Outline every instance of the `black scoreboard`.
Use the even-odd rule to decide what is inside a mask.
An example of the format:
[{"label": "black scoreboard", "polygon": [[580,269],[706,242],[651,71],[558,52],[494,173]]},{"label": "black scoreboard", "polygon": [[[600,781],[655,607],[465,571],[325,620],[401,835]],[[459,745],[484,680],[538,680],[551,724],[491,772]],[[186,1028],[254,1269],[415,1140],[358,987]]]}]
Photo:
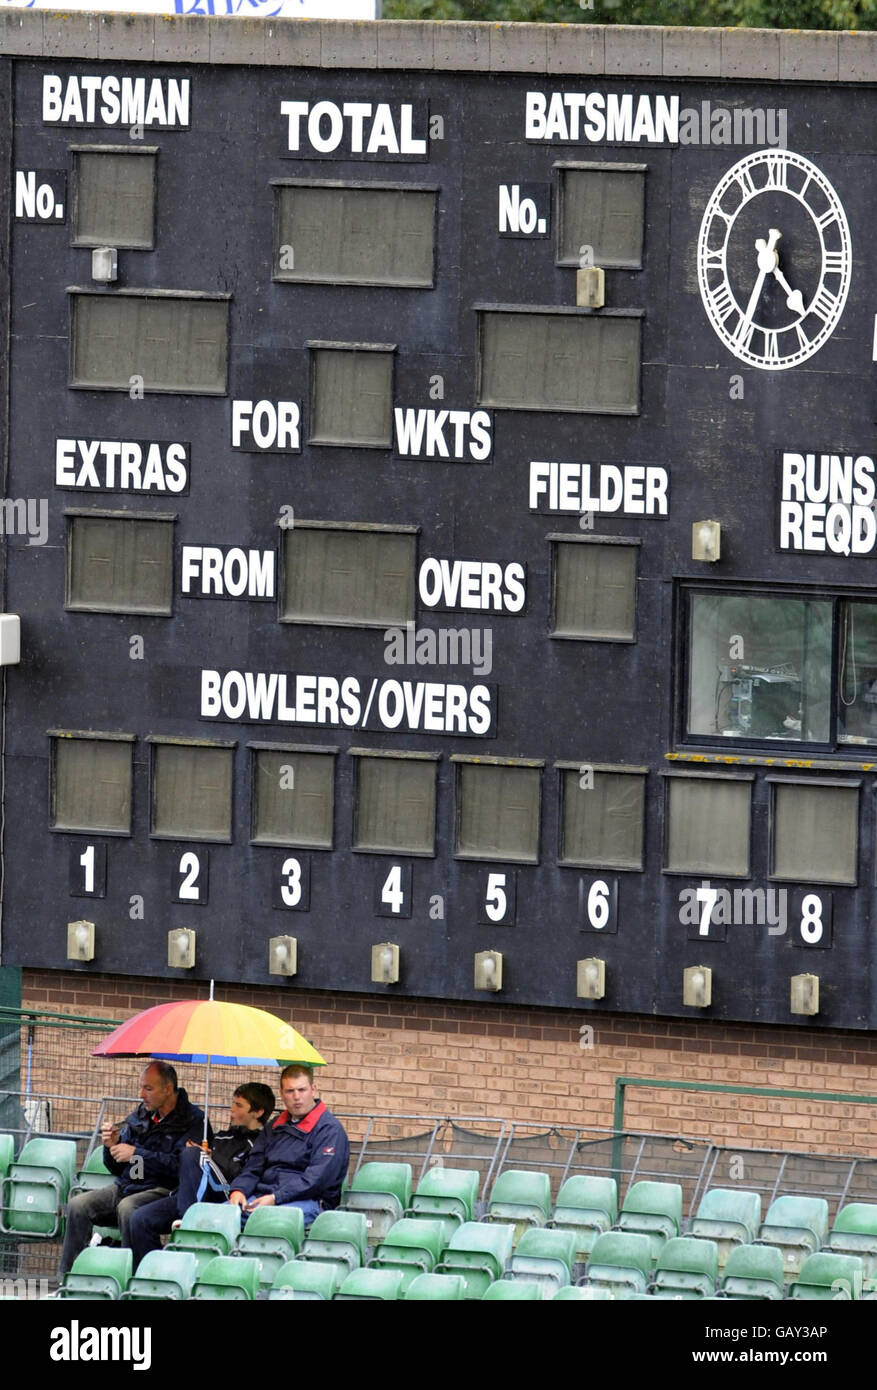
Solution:
[{"label": "black scoreboard", "polygon": [[21,616],[22,662],[6,672],[4,963],[472,1000],[862,1028],[877,1024],[869,955],[877,918],[874,795],[877,760],[877,479],[874,402],[877,137],[868,88],[852,84],[593,75],[227,65],[5,57],[3,117],[11,145],[5,611]]}]

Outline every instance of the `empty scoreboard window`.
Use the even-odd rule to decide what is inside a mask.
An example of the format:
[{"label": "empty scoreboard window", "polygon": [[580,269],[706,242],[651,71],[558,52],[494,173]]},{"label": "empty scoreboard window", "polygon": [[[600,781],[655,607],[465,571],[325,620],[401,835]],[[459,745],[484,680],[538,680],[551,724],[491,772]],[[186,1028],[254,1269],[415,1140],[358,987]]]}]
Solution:
[{"label": "empty scoreboard window", "polygon": [[157,147],[127,148],[73,147],[74,178],[73,245],[87,247],[105,246],[130,249],[152,249],[154,245],[155,195]]},{"label": "empty scoreboard window", "polygon": [[131,834],[132,780],[132,754],[133,736],[90,736],[83,734],[65,734],[60,732],[52,736],[52,764],[50,821],[52,828],[60,830],[96,831],[111,834]]},{"label": "empty scoreboard window", "polygon": [[644,215],[645,165],[586,162],[562,162],[557,165],[559,179],[558,264],[575,267],[592,265],[608,268],[641,269],[642,265]]},{"label": "empty scoreboard window", "polygon": [[435,851],[435,824],[437,755],[410,753],[377,755],[368,750],[351,750],[356,759],[356,786],[354,816],[353,848],[362,851],[433,855]]},{"label": "empty scoreboard window", "polygon": [[286,181],[275,185],[274,279],[284,281],[431,288],[434,283],[436,192],[397,185],[351,185],[335,183]]},{"label": "empty scoreboard window", "polygon": [[673,872],[745,877],[749,874],[750,850],[751,778],[730,778],[709,774],[667,775],[666,831],[665,836],[665,869]]},{"label": "empty scoreboard window", "polygon": [[227,841],[231,840],[233,745],[204,745],[149,739],[152,744],[152,801],[151,834],[158,837]]},{"label": "empty scoreboard window", "polygon": [[284,531],[283,546],[284,572],[282,620],[336,625],[385,627],[390,624],[403,624],[414,619],[416,528],[398,528],[382,525],[298,522],[293,528]]},{"label": "empty scoreboard window", "polygon": [[688,624],[688,735],[828,743],[831,734],[833,610],[832,600],[771,595],[691,593]]},{"label": "empty scoreboard window", "polygon": [[393,391],[393,347],[389,345],[339,345],[310,343],[312,358],[312,421],[310,443],[388,448],[391,443],[391,426]]},{"label": "empty scoreboard window", "polygon": [[635,602],[638,542],[628,543],[613,538],[551,535],[553,561],[551,633],[554,637],[610,641],[633,641],[635,637]]},{"label": "empty scoreboard window", "polygon": [[228,298],[173,291],[116,290],[110,295],[75,291],[70,293],[71,387],[79,388],[188,394],[226,394],[228,345]]},{"label": "empty scoreboard window", "polygon": [[502,309],[480,310],[478,402],[490,407],[588,413],[635,414],[639,410],[640,318],[636,313],[606,310],[598,316],[579,309],[528,312]]},{"label": "empty scoreboard window", "polygon": [[470,761],[452,754],[452,761],[457,762],[456,821],[455,853],[457,857],[535,863],[539,862],[541,763],[531,764],[484,760]]},{"label": "empty scoreboard window", "polygon": [[252,838],[255,843],[297,846],[318,849],[332,849],[333,842],[335,750],[315,751],[296,748],[251,746],[252,766]]},{"label": "empty scoreboard window", "polygon": [[135,517],[110,513],[69,511],[67,515],[67,607],[76,610],[168,615],[172,612],[174,519],[166,516]]},{"label": "empty scoreboard window", "polygon": [[559,862],[567,865],[643,870],[643,852],[646,770],[598,766],[583,762],[574,764],[558,764],[560,771],[561,805]]},{"label": "empty scoreboard window", "polygon": [[838,721],[838,742],[848,744],[877,744],[877,604],[857,601],[841,603],[839,617],[837,717]]},{"label": "empty scoreboard window", "polygon": [[856,885],[857,877],[859,784],[852,782],[827,782],[822,780],[816,785],[790,779],[768,778],[771,785],[771,877],[802,882],[822,882]]}]

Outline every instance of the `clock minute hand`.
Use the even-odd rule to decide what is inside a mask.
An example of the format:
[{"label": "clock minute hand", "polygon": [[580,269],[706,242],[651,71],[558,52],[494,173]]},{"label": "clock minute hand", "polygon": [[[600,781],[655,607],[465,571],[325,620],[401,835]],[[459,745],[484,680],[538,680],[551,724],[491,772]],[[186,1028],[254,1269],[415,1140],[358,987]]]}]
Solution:
[{"label": "clock minute hand", "polygon": [[793,312],[803,314],[804,310],[804,303],[802,293],[799,291],[792,290],[786,278],[777,265],[773,270],[773,274],[782,288],[785,292],[787,296],[786,303],[788,308]]}]

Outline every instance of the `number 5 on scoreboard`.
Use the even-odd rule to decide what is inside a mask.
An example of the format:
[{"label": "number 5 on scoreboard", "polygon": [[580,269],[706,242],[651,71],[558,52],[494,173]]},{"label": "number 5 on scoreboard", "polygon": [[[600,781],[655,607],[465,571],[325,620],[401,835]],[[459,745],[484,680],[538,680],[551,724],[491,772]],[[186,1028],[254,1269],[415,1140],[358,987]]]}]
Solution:
[{"label": "number 5 on scoreboard", "polygon": [[579,930],[598,933],[602,935],[613,935],[617,933],[618,923],[618,880],[600,877],[592,879],[582,877],[579,881],[578,900],[578,920]]},{"label": "number 5 on scoreboard", "polygon": [[513,925],[515,921],[516,901],[516,876],[514,872],[490,872],[485,879],[479,877],[478,921],[483,924],[506,925]]}]

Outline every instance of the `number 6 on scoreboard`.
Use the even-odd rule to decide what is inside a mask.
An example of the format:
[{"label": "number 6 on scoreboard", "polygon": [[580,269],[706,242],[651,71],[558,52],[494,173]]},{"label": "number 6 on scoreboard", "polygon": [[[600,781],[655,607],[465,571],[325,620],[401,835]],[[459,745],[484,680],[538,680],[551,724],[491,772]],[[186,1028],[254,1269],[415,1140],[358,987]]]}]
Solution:
[{"label": "number 6 on scoreboard", "polygon": [[618,916],[618,879],[596,878],[592,879],[582,878],[579,881],[578,904],[578,921],[580,930],[604,935],[617,933]]}]

